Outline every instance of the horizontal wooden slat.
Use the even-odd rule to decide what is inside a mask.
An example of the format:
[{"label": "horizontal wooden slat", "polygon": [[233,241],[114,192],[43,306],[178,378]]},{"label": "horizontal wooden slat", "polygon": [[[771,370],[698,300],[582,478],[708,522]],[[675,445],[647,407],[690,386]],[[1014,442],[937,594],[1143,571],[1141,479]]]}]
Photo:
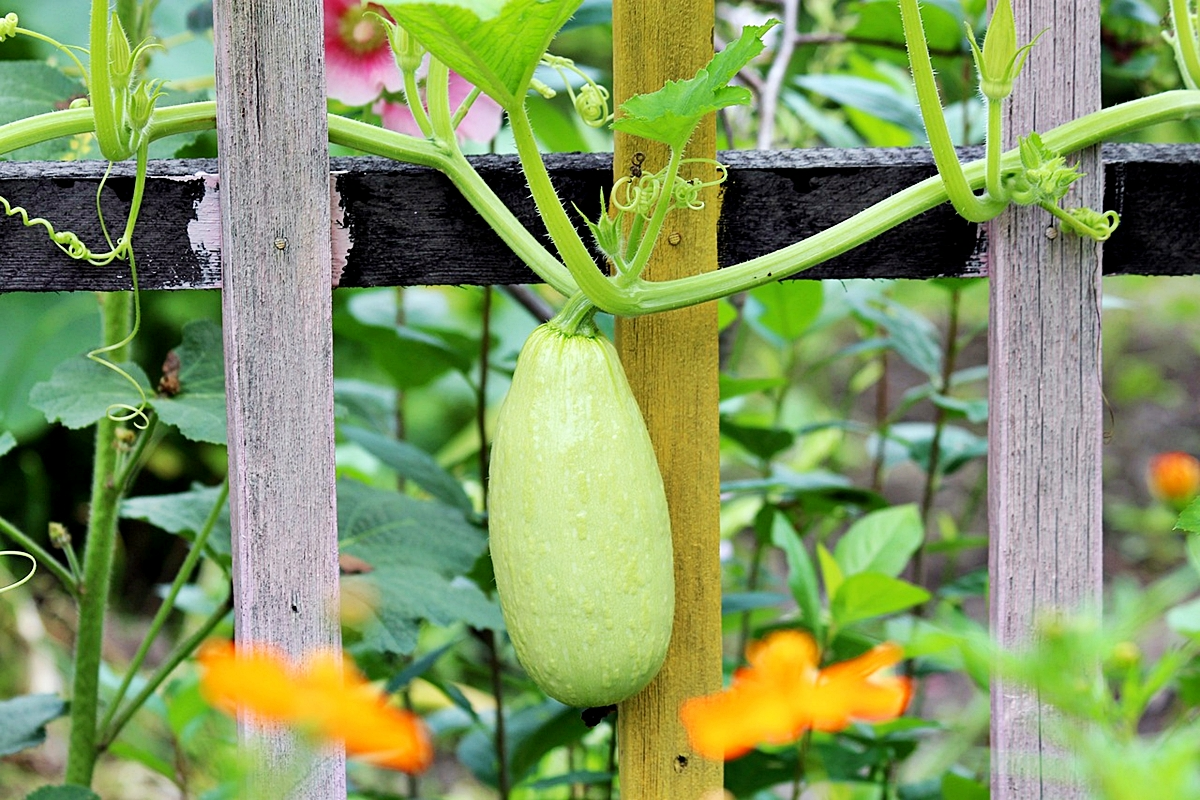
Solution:
[{"label": "horizontal wooden slat", "polygon": [[[527,283],[536,279],[493,234],[444,177],[430,170],[375,158],[332,159],[334,199],[341,209],[345,228],[334,240],[349,248],[339,286]],[[719,248],[723,267],[774,250],[817,232],[934,173],[928,150],[910,149],[820,150],[722,153],[731,170],[724,193]],[[1106,145],[1106,206],[1122,213],[1121,226],[1105,247],[1106,274],[1200,274],[1200,230],[1192,221],[1191,210],[1200,206],[1200,146]],[[135,241],[142,287],[150,289],[218,288],[220,235],[215,161],[154,161]],[[986,240],[978,227],[964,222],[946,205],[921,215],[880,238],[802,274],[807,278],[918,278],[985,275]],[[0,195],[77,233],[94,248],[104,241],[95,214],[95,193],[105,165],[96,162],[0,163]],[[16,217],[0,221],[0,291],[126,290],[130,285],[126,266],[90,267],[62,255],[40,229],[25,229]],[[547,156],[560,196],[591,216],[597,213],[600,191],[611,184],[611,157],[605,154]],[[489,184],[532,230],[538,223],[525,182],[513,156],[486,156],[472,159]],[[113,232],[121,230],[132,189],[132,165],[116,165],[103,193],[106,218]]]}]

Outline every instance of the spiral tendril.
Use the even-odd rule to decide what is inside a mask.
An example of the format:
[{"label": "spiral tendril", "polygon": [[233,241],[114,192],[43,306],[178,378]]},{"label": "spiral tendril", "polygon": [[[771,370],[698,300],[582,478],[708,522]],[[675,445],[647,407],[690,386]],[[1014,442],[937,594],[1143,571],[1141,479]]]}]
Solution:
[{"label": "spiral tendril", "polygon": [[[643,173],[638,177],[624,176],[614,183],[612,194],[612,203],[620,211],[636,213],[648,220],[652,217],[655,206],[662,191],[666,172],[666,168],[655,173]],[[670,190],[671,202],[674,208],[696,210],[704,209],[704,203],[699,196],[703,189],[722,184],[728,177],[727,166],[711,159],[693,158],[681,160],[681,165],[700,163],[713,165],[719,174],[714,180],[705,181],[698,178],[686,179],[677,174]]]},{"label": "spiral tendril", "polygon": [[[555,70],[561,79],[575,109],[584,123],[590,127],[599,128],[609,123],[614,118],[609,109],[610,92],[604,87],[599,85],[588,75],[575,65],[571,59],[547,53],[540,63]],[[585,82],[576,94],[567,72],[573,73]]]},{"label": "spiral tendril", "polygon": [[0,43],[9,38],[15,37],[18,32],[18,16],[15,12],[10,12],[0,19]]},{"label": "spiral tendril", "polygon": [[0,557],[7,556],[17,556],[25,558],[31,562],[31,566],[29,572],[21,579],[13,583],[6,586],[0,587],[0,594],[13,590],[20,587],[32,579],[37,570],[37,562],[33,555],[22,551],[5,550],[0,552]]}]

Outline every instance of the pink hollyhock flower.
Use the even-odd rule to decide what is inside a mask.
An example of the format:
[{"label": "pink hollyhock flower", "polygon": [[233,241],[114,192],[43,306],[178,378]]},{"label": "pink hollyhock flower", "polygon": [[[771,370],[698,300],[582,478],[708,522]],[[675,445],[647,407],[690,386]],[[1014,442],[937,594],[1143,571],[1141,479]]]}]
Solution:
[{"label": "pink hollyhock flower", "polygon": [[372,4],[361,4],[359,0],[324,0],[324,34],[328,96],[351,106],[365,105],[378,98],[383,90],[398,91],[403,87],[402,77],[393,57],[384,25],[367,12],[374,12],[390,19],[382,7]]},{"label": "pink hollyhock flower", "polygon": [[[496,102],[486,95],[480,93],[456,130],[459,141],[467,140],[485,142],[495,137],[502,123],[502,109]],[[384,127],[399,132],[421,137],[422,134],[407,105],[380,99],[373,107],[373,111],[380,115]],[[449,98],[451,111],[456,110],[474,88],[466,79],[451,71],[449,77]]]}]

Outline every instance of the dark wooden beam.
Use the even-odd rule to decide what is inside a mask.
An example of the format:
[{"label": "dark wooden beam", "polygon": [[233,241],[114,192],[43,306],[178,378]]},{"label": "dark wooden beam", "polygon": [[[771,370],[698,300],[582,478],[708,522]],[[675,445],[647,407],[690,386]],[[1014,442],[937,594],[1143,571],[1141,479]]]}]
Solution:
[{"label": "dark wooden beam", "polygon": [[[375,158],[332,159],[331,167],[350,245],[339,286],[527,283],[536,280],[471,209],[443,176],[430,170]],[[718,258],[723,266],[754,257],[809,236],[934,173],[930,154],[922,148],[850,150],[817,149],[770,152],[730,152],[722,154],[731,171],[724,192]],[[1190,218],[1200,204],[1200,145],[1111,145],[1104,147],[1106,207],[1122,213],[1121,226],[1104,248],[1105,273],[1176,275],[1200,273],[1200,230]],[[211,226],[219,216],[211,190],[217,165],[212,161],[154,161],[136,241],[141,285],[149,290],[219,287],[220,230]],[[919,216],[878,239],[802,274],[806,278],[916,278],[985,275],[987,243],[983,233],[944,205]],[[0,195],[65,229],[77,231],[92,248],[104,241],[95,213],[95,194],[105,166],[100,162],[0,163]],[[61,254],[40,229],[25,229],[17,217],[0,220],[0,292],[129,289],[127,266],[88,267]],[[589,215],[597,214],[600,192],[611,185],[611,156],[604,154],[547,156],[560,195]],[[539,226],[522,174],[512,156],[486,156],[473,159],[488,183],[532,230]],[[116,165],[102,195],[109,230],[120,231],[132,189],[131,165]]]}]

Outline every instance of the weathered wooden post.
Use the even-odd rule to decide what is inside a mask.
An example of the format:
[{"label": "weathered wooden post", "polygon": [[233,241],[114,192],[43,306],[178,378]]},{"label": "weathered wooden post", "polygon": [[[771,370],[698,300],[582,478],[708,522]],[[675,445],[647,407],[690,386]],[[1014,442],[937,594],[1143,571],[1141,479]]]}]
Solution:
[{"label": "weathered wooden post", "polygon": [[[693,308],[653,316],[618,321],[617,345],[654,442],[670,505],[675,550],[676,606],[673,636],[663,670],[648,687],[620,706],[618,718],[621,788],[623,800],[694,800],[722,786],[723,764],[701,758],[691,750],[677,713],[684,698],[719,690],[722,684],[719,548],[719,494],[717,314],[714,302]],[[618,105],[633,94],[657,90],[667,80],[689,78],[712,57],[713,4],[711,0],[615,0],[613,7],[614,55],[614,95]],[[716,223],[720,207],[714,192],[706,200],[704,212],[673,213],[645,274],[660,280],[716,269]],[[625,175],[635,151],[644,151],[648,168],[657,169],[666,164],[666,147],[617,134],[613,172]],[[688,156],[715,158],[715,119],[705,119],[689,144]]]},{"label": "weathered wooden post", "polygon": [[[1046,213],[1035,207],[1009,210],[990,225],[989,273],[991,278],[989,476],[991,618],[993,633],[1002,646],[1018,648],[1030,641],[1037,618],[1053,610],[1096,610],[1101,588],[1101,496],[1100,247],[1095,243],[1057,231]],[[1007,113],[1007,148],[1032,130],[1044,130],[1100,108],[1099,4],[1093,0],[1014,0],[1018,42],[1025,43],[1045,29],[1016,85]],[[1088,796],[1081,784],[1071,782],[1065,754],[1053,744],[1048,712],[1034,692],[996,680],[992,695],[992,797],[996,800],[1063,800]],[[1103,200],[1103,176],[1097,147],[1082,154],[1081,167],[1087,176],[1075,184],[1066,205],[1099,207]]]},{"label": "weathered wooden post", "polygon": [[[338,576],[334,484],[329,178],[321,4],[315,0],[218,0],[215,6],[216,77],[223,267],[223,301],[236,635],[241,643],[272,645],[293,656],[340,643],[335,609]],[[333,749],[310,761],[286,732],[260,730],[245,719],[243,730],[254,735],[263,787],[280,778],[296,782],[288,796],[299,798],[345,798],[344,756]]]}]

